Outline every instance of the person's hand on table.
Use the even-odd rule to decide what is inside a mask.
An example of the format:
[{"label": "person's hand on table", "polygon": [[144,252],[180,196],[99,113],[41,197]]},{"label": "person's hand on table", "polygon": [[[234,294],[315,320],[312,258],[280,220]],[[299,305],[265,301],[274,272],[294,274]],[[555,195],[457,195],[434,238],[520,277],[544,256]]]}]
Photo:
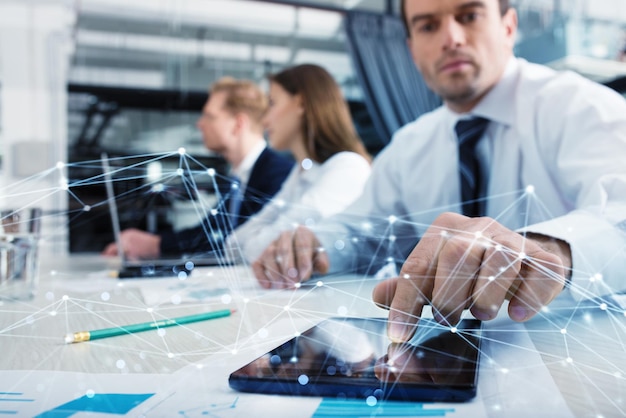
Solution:
[{"label": "person's hand on table", "polygon": [[538,235],[527,238],[504,227],[491,218],[470,218],[454,213],[446,213],[439,216],[426,232],[403,265],[399,276],[379,283],[372,292],[375,304],[390,310],[388,332],[390,339],[396,342],[407,342],[413,334],[424,305],[431,304],[434,318],[440,323],[454,325],[459,321],[462,311],[468,308],[477,319],[484,320],[494,319],[505,299],[510,299],[508,314],[515,321],[524,321],[529,319],[550,302],[562,291],[566,282],[566,269],[571,269],[571,256],[569,245],[562,241]]},{"label": "person's hand on table", "polygon": [[[125,256],[131,259],[152,259],[157,258],[160,254],[160,242],[161,238],[159,236],[143,231],[132,228],[121,232],[120,237],[121,243],[124,249]],[[111,243],[103,250],[102,254],[106,256],[114,256],[118,255],[118,248],[116,243]]]},{"label": "person's hand on table", "polygon": [[267,289],[272,288],[278,289],[294,287],[298,284],[309,279],[313,273],[327,273],[329,266],[329,260],[327,255],[323,250],[319,241],[315,235],[310,229],[300,226],[296,230],[284,232],[266,248],[259,258],[252,265],[253,271],[261,286]]}]

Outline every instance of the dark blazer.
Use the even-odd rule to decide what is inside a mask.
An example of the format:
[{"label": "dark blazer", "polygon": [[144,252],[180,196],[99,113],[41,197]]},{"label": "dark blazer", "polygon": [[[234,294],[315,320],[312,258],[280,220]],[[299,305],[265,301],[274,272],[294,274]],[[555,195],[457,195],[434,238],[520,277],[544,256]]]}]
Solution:
[{"label": "dark blazer", "polygon": [[210,214],[197,226],[176,232],[170,231],[160,233],[161,239],[160,250],[162,255],[169,254],[182,254],[199,253],[220,250],[226,238],[235,227],[244,223],[253,215],[260,211],[265,204],[279,191],[284,181],[292,169],[294,163],[292,159],[266,147],[259,156],[251,171],[249,180],[237,216],[233,218],[228,212],[232,193],[230,180],[218,186],[220,199],[214,209],[215,215]]}]

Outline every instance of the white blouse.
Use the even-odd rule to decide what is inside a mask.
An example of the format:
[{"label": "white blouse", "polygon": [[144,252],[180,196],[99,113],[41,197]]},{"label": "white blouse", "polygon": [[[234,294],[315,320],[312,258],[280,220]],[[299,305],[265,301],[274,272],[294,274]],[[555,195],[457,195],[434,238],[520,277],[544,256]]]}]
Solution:
[{"label": "white blouse", "polygon": [[362,156],[353,152],[339,152],[322,164],[306,159],[300,164],[295,165],[280,190],[271,202],[267,203],[263,209],[242,225],[236,228],[228,237],[225,248],[236,257],[242,257],[249,262],[256,260],[267,246],[283,231],[293,229],[298,223],[312,227],[317,221],[340,212],[352,203],[361,193],[371,171],[370,163]]}]

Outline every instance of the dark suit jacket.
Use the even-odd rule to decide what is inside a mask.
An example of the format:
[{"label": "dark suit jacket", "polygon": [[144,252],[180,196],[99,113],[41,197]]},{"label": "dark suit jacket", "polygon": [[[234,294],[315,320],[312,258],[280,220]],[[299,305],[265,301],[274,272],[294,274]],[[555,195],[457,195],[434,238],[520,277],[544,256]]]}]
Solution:
[{"label": "dark suit jacket", "polygon": [[220,250],[228,234],[238,225],[245,223],[249,217],[260,211],[265,204],[278,192],[293,166],[294,161],[266,146],[253,166],[247,186],[236,218],[231,217],[228,211],[232,194],[230,181],[219,186],[219,190],[221,198],[216,207],[216,214],[207,216],[200,225],[176,232],[168,231],[160,234],[161,238],[160,250],[162,255],[169,254],[197,253]]}]

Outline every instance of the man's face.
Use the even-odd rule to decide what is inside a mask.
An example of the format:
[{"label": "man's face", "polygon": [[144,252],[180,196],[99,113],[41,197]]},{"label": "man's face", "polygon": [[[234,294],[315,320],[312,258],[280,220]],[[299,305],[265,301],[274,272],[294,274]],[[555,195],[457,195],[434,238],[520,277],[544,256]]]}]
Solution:
[{"label": "man's face", "polygon": [[414,61],[430,88],[442,97],[449,107],[458,112],[466,112],[472,109],[478,102],[499,80],[512,53],[517,24],[516,12],[511,8],[503,17],[500,12],[498,0],[406,0],[405,11],[410,32],[409,45]]},{"label": "man's face", "polygon": [[226,97],[226,92],[219,92],[211,93],[196,124],[202,135],[204,145],[210,150],[222,154],[232,145],[236,129],[236,116],[224,109],[223,107]]}]

